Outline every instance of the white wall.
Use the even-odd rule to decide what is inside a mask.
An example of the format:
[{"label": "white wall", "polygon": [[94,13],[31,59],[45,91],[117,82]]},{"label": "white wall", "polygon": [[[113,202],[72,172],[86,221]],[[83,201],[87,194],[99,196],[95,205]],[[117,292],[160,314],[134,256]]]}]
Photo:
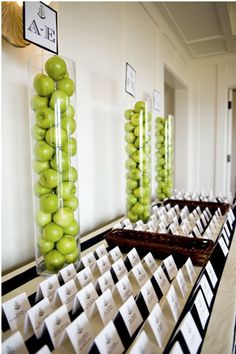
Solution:
[{"label": "white wall", "polygon": [[[182,139],[177,152],[176,161],[178,168],[178,187],[201,190],[213,190],[217,193],[225,190],[225,184],[227,109],[227,92],[229,87],[236,87],[236,55],[223,56],[191,61],[174,34],[159,14],[154,3],[122,3],[61,2],[56,4],[58,10],[59,30],[59,54],[68,56],[76,62],[78,95],[77,104],[79,135],[78,147],[79,159],[79,187],[81,232],[81,236],[124,214],[125,155],[124,150],[123,113],[127,99],[124,93],[125,63],[129,62],[137,72],[137,93],[135,97],[140,98],[147,94],[151,96],[154,88],[161,92],[161,111],[153,113],[153,124],[157,114],[162,116],[164,109],[164,70],[165,66],[186,88],[184,93],[180,90],[176,90],[177,101],[182,102],[176,109],[178,117],[185,116],[184,120],[179,120],[178,139]],[[14,48],[3,41],[2,54],[2,144],[3,153],[2,172],[2,271],[6,272],[34,258],[34,246],[29,133],[27,90],[27,60],[31,55],[41,53],[40,49],[31,45],[23,49]],[[153,150],[153,176],[154,172],[154,148]],[[155,187],[153,179],[153,198]]]}]

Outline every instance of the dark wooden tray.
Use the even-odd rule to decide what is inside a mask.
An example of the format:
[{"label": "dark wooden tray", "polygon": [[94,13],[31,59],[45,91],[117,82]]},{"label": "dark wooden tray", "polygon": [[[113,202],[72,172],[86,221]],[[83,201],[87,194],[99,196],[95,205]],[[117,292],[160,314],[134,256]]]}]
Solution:
[{"label": "dark wooden tray", "polygon": [[215,212],[219,207],[223,216],[229,209],[230,205],[226,203],[215,202],[195,201],[184,200],[176,199],[167,199],[162,203],[165,205],[170,204],[172,208],[174,205],[178,204],[181,210],[185,205],[190,209],[190,212],[198,206],[203,210],[208,207],[211,212]]},{"label": "dark wooden tray", "polygon": [[105,239],[110,247],[119,246],[123,252],[128,252],[131,248],[135,247],[139,253],[144,254],[151,252],[157,259],[163,259],[171,254],[177,259],[179,263],[184,263],[190,256],[194,265],[200,266],[204,266],[212,253],[214,246],[214,242],[211,240],[168,234],[163,234],[140,231],[119,229],[113,229],[105,235]]}]

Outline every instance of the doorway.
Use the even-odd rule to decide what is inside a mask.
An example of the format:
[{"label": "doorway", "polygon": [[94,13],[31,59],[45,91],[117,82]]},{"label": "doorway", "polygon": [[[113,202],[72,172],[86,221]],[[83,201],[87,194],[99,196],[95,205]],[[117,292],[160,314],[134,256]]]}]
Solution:
[{"label": "doorway", "polygon": [[236,197],[236,89],[229,89],[228,92],[228,111],[227,134],[227,167],[226,172],[226,190],[227,194],[231,193],[233,197]]},{"label": "doorway", "polygon": [[169,68],[165,66],[164,71],[164,114],[166,118],[169,114],[174,115],[175,127],[175,138],[174,161],[174,188],[180,190],[182,189],[187,190],[188,188],[188,167],[187,163],[188,159],[188,150],[187,146],[188,130],[188,91],[186,86]]}]

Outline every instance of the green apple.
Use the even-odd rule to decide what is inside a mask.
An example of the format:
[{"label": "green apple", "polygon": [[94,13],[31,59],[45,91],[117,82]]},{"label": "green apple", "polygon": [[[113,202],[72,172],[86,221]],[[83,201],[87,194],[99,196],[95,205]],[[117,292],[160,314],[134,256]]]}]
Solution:
[{"label": "green apple", "polygon": [[130,120],[133,114],[134,114],[134,110],[130,109],[129,109],[125,111],[124,114],[125,118],[128,120]]},{"label": "green apple", "polygon": [[70,225],[74,218],[73,213],[73,211],[67,207],[64,207],[60,209],[53,215],[53,221],[60,226],[64,228]]},{"label": "green apple", "polygon": [[48,101],[50,100],[46,97],[43,97],[36,95],[32,97],[30,103],[32,109],[36,111],[40,109],[44,108],[48,106]]},{"label": "green apple", "polygon": [[131,133],[126,133],[125,137],[125,141],[128,143],[133,143],[134,142],[136,138],[133,132],[129,132]]},{"label": "green apple", "polygon": [[135,113],[136,112],[140,112],[142,110],[144,111],[146,107],[146,105],[144,101],[137,101],[134,106]]},{"label": "green apple", "polygon": [[141,182],[142,186],[144,186],[145,187],[150,185],[150,177],[146,176],[148,175],[143,175],[141,178]]},{"label": "green apple", "polygon": [[45,66],[46,71],[49,76],[55,80],[59,80],[65,77],[65,76],[67,72],[67,67],[65,62],[61,57],[57,56],[53,56],[46,61]]},{"label": "green apple", "polygon": [[139,180],[141,176],[141,171],[139,169],[135,168],[130,171],[129,172],[129,178],[133,180]]},{"label": "green apple", "polygon": [[74,118],[72,117],[65,117],[61,119],[61,124],[60,122],[61,127],[67,131],[68,135],[69,135],[73,134],[76,129],[76,122]]},{"label": "green apple", "polygon": [[62,128],[59,126],[55,127],[51,127],[50,129],[48,129],[45,137],[48,144],[54,147],[57,146],[61,146],[66,143],[68,138],[66,130]]},{"label": "green apple", "polygon": [[55,194],[49,193],[40,197],[39,203],[40,207],[40,210],[46,213],[52,214],[53,213],[57,211],[59,206],[59,200],[57,195]]},{"label": "green apple", "polygon": [[64,118],[73,118],[75,113],[74,108],[71,104],[67,107],[67,108],[65,112],[64,111],[61,116],[62,120]]},{"label": "green apple", "polygon": [[128,178],[127,181],[127,185],[128,189],[132,190],[133,189],[137,187],[138,185],[138,184],[137,180],[132,179]]},{"label": "green apple", "polygon": [[62,150],[68,153],[70,157],[71,156],[75,156],[77,152],[77,142],[75,138],[74,137],[70,137],[62,146]]},{"label": "green apple", "polygon": [[69,235],[74,236],[74,237],[78,235],[80,227],[79,229],[79,224],[74,218],[73,221],[68,225],[70,226],[68,226],[63,229],[64,233],[65,234]]},{"label": "green apple", "polygon": [[134,214],[133,213],[132,211],[128,211],[127,216],[132,223],[134,223],[138,221],[138,215]]},{"label": "green apple", "polygon": [[34,78],[33,82],[33,86],[36,92],[39,96],[50,96],[54,90],[55,88],[55,84],[53,79],[44,74],[40,73],[38,73]]},{"label": "green apple", "polygon": [[127,132],[128,133],[133,131],[135,127],[129,122],[128,121],[125,125],[125,132]]},{"label": "green apple", "polygon": [[69,208],[74,211],[78,208],[79,202],[77,197],[75,196],[73,196],[73,197],[67,200],[64,200],[64,206],[68,207]]},{"label": "green apple", "polygon": [[144,139],[140,139],[140,137],[137,137],[134,143],[135,147],[138,149],[142,149],[144,145]]},{"label": "green apple", "polygon": [[32,134],[34,139],[37,140],[44,140],[46,132],[46,129],[44,129],[40,127],[36,124],[35,124],[32,129]]},{"label": "green apple", "polygon": [[73,183],[77,181],[78,177],[78,173],[75,167],[69,167],[69,169],[67,171],[63,172],[62,177],[63,175],[63,181],[68,181],[73,182]]},{"label": "green apple", "polygon": [[142,214],[143,210],[144,212],[144,207],[141,203],[137,202],[132,208],[131,210],[134,215],[138,215]]},{"label": "green apple", "polygon": [[37,111],[36,116],[36,121],[39,127],[46,129],[47,129],[53,126],[55,122],[55,116],[54,112],[51,108],[47,107],[45,107]]},{"label": "green apple", "polygon": [[69,78],[65,78],[58,80],[56,84],[57,90],[60,90],[66,93],[68,96],[72,96],[75,90],[75,85],[74,81]]},{"label": "green apple", "polygon": [[136,167],[136,163],[132,158],[128,158],[128,159],[125,163],[125,167],[130,170]]},{"label": "green apple", "polygon": [[42,238],[41,237],[38,241],[38,244],[41,254],[45,254],[54,249],[54,242],[52,242],[45,240]]},{"label": "green apple", "polygon": [[150,201],[150,197],[146,196],[142,196],[144,197],[139,198],[139,202],[143,205],[145,206],[150,204],[151,200]]},{"label": "green apple", "polygon": [[60,179],[60,175],[57,170],[52,169],[49,169],[42,171],[40,175],[39,181],[41,186],[45,188],[54,188],[57,186]]},{"label": "green apple", "polygon": [[136,137],[138,137],[143,136],[145,139],[146,132],[144,127],[142,126],[144,125],[139,125],[141,126],[137,126],[134,130],[134,133]]},{"label": "green apple", "polygon": [[37,197],[41,197],[43,195],[47,194],[51,192],[51,188],[46,188],[41,185],[39,181],[37,181],[34,186],[34,193]]},{"label": "green apple", "polygon": [[61,150],[57,150],[55,154],[51,160],[51,167],[56,170],[60,172],[64,172],[69,170],[70,164],[70,159],[69,154]]},{"label": "green apple", "polygon": [[66,263],[70,264],[71,263],[75,263],[78,259],[79,255],[79,251],[77,247],[75,250],[75,251],[69,254],[65,255]]},{"label": "green apple", "polygon": [[62,182],[64,183],[60,183],[56,189],[56,194],[63,198],[63,200],[68,200],[72,198],[75,195],[76,191],[76,187],[74,183],[70,182]]},{"label": "green apple", "polygon": [[46,241],[55,242],[56,242],[62,238],[63,234],[63,228],[59,226],[53,222],[49,222],[43,229],[42,236]]},{"label": "green apple", "polygon": [[131,120],[132,125],[136,126],[140,126],[138,125],[142,124],[142,119],[141,119],[139,114],[136,113],[132,115]]},{"label": "green apple", "polygon": [[135,144],[130,144],[132,143],[128,144],[127,144],[125,148],[125,149],[129,156],[132,156],[137,150],[137,148],[133,145]]},{"label": "green apple", "polygon": [[67,108],[69,105],[69,98],[64,91],[56,90],[52,93],[49,104],[52,109],[57,112],[65,112]]},{"label": "green apple", "polygon": [[56,249],[61,253],[64,255],[69,254],[73,252],[74,252],[77,247],[76,239],[73,236],[69,235],[64,235],[56,244]]},{"label": "green apple", "polygon": [[145,206],[142,214],[141,215],[142,220],[145,222],[147,222],[150,216],[150,208],[149,206]]},{"label": "green apple", "polygon": [[34,154],[37,160],[42,161],[47,161],[51,159],[54,153],[54,148],[49,145],[44,141],[38,141],[34,146]]},{"label": "green apple", "polygon": [[126,187],[126,194],[132,194],[132,190],[130,188]]},{"label": "green apple", "polygon": [[34,173],[35,171],[38,175],[39,174],[43,171],[49,168],[50,168],[50,164],[49,161],[40,161],[34,160],[33,163],[33,167]]},{"label": "green apple", "polygon": [[49,223],[52,219],[52,215],[48,213],[45,213],[40,210],[39,210],[36,212],[35,219],[37,226],[42,227],[43,227]]},{"label": "green apple", "polygon": [[52,250],[46,254],[44,258],[45,264],[46,269],[53,271],[57,271],[63,267],[66,261],[65,257],[61,253],[54,249]]},{"label": "green apple", "polygon": [[128,205],[133,205],[137,202],[137,198],[133,195],[131,194],[127,196],[127,201]]},{"label": "green apple", "polygon": [[146,194],[146,189],[142,187],[139,187],[133,190],[133,192],[134,196],[138,198],[144,197]]}]

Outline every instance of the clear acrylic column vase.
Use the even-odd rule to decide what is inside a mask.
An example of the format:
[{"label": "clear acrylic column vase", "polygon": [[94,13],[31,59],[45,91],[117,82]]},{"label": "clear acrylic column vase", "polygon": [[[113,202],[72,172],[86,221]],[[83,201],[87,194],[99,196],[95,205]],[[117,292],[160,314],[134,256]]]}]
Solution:
[{"label": "clear acrylic column vase", "polygon": [[148,105],[146,101],[137,101],[130,109],[126,109],[124,114],[125,118],[125,138],[127,158],[125,163],[126,171],[126,215],[133,224],[140,219],[145,222],[149,219],[151,210],[151,114]]},{"label": "clear acrylic column vase", "polygon": [[155,131],[156,139],[156,145],[155,143],[156,151],[156,179],[157,185],[156,192],[156,196],[159,201],[163,201],[165,199],[170,197],[172,193],[173,189],[174,171],[174,117],[169,114],[168,118],[158,117],[156,119],[156,133]]},{"label": "clear acrylic column vase", "polygon": [[80,256],[79,228],[79,212],[77,158],[77,129],[75,109],[76,105],[75,86],[75,63],[69,59],[57,56],[42,55],[33,57],[29,60],[28,67],[31,138],[32,176],[35,235],[35,244],[36,266],[38,274],[47,275],[55,273],[68,264],[72,263],[76,264]]}]

